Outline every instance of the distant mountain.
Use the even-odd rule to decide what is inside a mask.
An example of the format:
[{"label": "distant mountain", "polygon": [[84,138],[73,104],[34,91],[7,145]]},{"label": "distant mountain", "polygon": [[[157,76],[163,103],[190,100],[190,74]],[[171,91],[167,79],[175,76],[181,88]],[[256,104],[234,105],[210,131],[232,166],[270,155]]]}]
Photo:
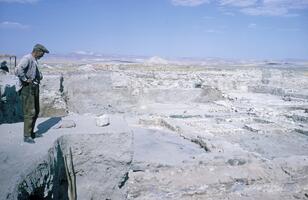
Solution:
[{"label": "distant mountain", "polygon": [[97,63],[97,62],[110,63],[135,63],[156,64],[160,64],[164,65],[168,64],[183,65],[190,65],[213,66],[248,66],[253,65],[260,66],[279,67],[302,66],[307,67],[308,60],[300,59],[280,59],[282,60],[274,59],[268,59],[264,60],[258,59],[229,59],[210,57],[203,58],[201,57],[198,58],[192,57],[163,58],[158,56],[149,57],[151,56],[122,55],[116,54],[105,54],[97,53],[89,51],[76,51],[71,53],[65,54],[47,54],[44,58],[44,60],[52,62],[57,62],[61,61],[72,62]]},{"label": "distant mountain", "polygon": [[157,56],[153,56],[155,57],[152,57],[148,59],[145,61],[146,63],[155,64],[165,64],[163,65],[168,64],[168,60],[162,58]]}]

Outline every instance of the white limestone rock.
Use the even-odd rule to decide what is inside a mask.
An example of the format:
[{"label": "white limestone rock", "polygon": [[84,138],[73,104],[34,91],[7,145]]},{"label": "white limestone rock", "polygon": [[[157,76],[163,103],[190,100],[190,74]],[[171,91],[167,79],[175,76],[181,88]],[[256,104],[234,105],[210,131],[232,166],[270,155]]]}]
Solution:
[{"label": "white limestone rock", "polygon": [[101,127],[108,126],[110,124],[110,120],[108,115],[104,114],[105,115],[102,115],[96,118],[96,126]]},{"label": "white limestone rock", "polygon": [[64,128],[72,128],[76,127],[76,123],[72,120],[62,120],[53,128],[57,129]]}]

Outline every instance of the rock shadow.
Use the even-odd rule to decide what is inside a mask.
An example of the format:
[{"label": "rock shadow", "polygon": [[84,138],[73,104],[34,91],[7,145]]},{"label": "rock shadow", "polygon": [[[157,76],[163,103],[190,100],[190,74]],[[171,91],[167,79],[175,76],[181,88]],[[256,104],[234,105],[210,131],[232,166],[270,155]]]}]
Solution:
[{"label": "rock shadow", "polygon": [[21,100],[17,92],[16,93],[16,89],[15,85],[11,86],[6,85],[2,90],[1,86],[0,87],[0,124],[5,123],[11,123],[22,122],[23,120],[23,113],[22,109]]},{"label": "rock shadow", "polygon": [[60,121],[61,121],[62,118],[60,117],[54,117],[50,118],[43,122],[38,125],[37,128],[38,129],[37,134],[40,134],[41,135],[45,133],[51,128],[55,125]]}]

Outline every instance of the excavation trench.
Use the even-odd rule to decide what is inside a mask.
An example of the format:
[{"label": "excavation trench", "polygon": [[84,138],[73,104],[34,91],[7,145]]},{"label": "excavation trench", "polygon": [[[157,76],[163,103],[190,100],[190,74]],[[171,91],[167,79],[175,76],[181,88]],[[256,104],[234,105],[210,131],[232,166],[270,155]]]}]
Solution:
[{"label": "excavation trench", "polygon": [[[67,177],[65,169],[66,164],[65,153],[63,152],[65,147],[61,143],[62,138],[57,141],[55,145],[48,153],[47,159],[41,163],[29,174],[18,184],[17,189],[17,199],[21,200],[32,199],[68,199],[69,178]],[[76,181],[73,184],[76,189]],[[74,176],[76,174],[73,172],[70,173]]]},{"label": "excavation trench", "polygon": [[132,161],[131,142],[131,134],[127,133],[111,134],[106,133],[95,135],[78,135],[62,136],[55,142],[53,147],[48,151],[48,155],[43,158],[39,163],[35,164],[26,176],[22,177],[12,193],[6,197],[8,199],[28,200],[35,199],[52,199],[63,200],[79,199],[125,199],[127,194],[125,184],[128,179],[128,172]]}]

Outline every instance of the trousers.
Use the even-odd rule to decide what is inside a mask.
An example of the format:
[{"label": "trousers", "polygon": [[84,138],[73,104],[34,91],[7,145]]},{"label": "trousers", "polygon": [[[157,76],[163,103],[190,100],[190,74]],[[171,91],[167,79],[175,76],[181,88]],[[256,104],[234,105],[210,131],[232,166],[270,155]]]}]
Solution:
[{"label": "trousers", "polygon": [[23,86],[20,92],[22,103],[22,107],[24,119],[24,137],[34,137],[34,127],[40,111],[39,96],[39,85],[30,83]]}]

